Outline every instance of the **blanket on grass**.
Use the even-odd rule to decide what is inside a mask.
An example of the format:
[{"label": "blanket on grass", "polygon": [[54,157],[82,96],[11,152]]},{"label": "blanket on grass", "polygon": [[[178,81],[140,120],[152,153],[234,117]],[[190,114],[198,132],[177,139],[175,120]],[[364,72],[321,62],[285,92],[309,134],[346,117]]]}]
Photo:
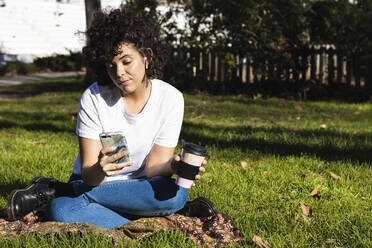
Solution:
[{"label": "blanket on grass", "polygon": [[174,214],[168,216],[160,217],[141,218],[133,221],[125,225],[117,227],[111,230],[99,227],[91,224],[83,223],[68,223],[52,222],[48,221],[44,222],[40,222],[32,214],[27,216],[22,220],[10,222],[4,219],[0,219],[0,237],[18,236],[23,234],[36,233],[40,235],[45,235],[56,234],[61,236],[70,235],[94,233],[97,234],[102,234],[107,237],[112,239],[117,244],[126,240],[147,238],[155,234],[160,231],[169,231],[177,229],[182,231],[187,236],[185,237],[192,240],[198,245],[206,247],[218,247],[241,243],[246,241],[242,233],[236,227],[228,216],[224,214],[218,214],[213,216],[201,218],[191,217],[186,217],[182,215]]}]

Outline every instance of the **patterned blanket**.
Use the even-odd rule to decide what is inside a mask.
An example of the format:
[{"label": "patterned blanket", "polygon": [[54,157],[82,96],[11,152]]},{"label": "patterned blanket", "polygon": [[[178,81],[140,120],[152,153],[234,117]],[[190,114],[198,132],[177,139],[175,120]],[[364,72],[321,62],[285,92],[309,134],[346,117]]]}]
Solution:
[{"label": "patterned blanket", "polygon": [[155,234],[160,231],[168,231],[178,229],[182,231],[188,239],[192,240],[198,245],[206,247],[214,247],[227,246],[233,243],[238,244],[246,241],[242,233],[235,226],[229,217],[224,214],[218,214],[213,216],[201,218],[191,217],[187,217],[177,214],[161,217],[141,218],[124,225],[111,230],[98,227],[94,225],[85,223],[68,223],[52,222],[48,221],[44,222],[40,222],[36,217],[30,214],[22,220],[10,222],[4,219],[0,219],[0,237],[4,237],[17,236],[35,232],[41,235],[58,234],[62,236],[69,234],[84,234],[91,233],[102,234],[107,237],[113,239],[115,243],[125,242],[126,240],[147,238]]}]

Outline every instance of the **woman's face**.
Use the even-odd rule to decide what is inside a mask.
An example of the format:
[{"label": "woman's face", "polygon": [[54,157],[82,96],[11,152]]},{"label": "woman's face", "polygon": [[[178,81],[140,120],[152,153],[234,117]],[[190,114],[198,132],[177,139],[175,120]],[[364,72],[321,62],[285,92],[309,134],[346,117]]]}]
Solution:
[{"label": "woman's face", "polygon": [[106,68],[111,79],[116,86],[126,95],[134,94],[138,89],[142,89],[146,86],[143,82],[145,75],[145,66],[146,60],[137,50],[132,44],[128,43],[122,43],[119,47],[118,51],[118,55],[113,58],[111,62],[106,63]]}]

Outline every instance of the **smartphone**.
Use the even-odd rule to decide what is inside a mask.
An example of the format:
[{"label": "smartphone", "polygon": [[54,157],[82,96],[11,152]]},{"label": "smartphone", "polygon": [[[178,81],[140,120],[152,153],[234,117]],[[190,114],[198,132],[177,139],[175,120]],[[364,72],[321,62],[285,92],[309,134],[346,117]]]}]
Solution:
[{"label": "smartphone", "polygon": [[[103,147],[115,146],[116,148],[114,151],[107,154],[109,156],[125,150],[128,150],[128,147],[126,139],[123,132],[104,132],[99,135]],[[120,163],[130,161],[130,159],[129,155],[127,155],[115,161],[114,163]]]}]

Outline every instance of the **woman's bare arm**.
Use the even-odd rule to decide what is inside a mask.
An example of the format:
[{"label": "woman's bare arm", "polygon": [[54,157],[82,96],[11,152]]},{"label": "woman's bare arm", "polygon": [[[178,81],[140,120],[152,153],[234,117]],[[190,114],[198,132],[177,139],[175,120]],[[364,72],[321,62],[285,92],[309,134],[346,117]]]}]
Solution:
[{"label": "woman's bare arm", "polygon": [[118,164],[114,163],[113,162],[122,157],[128,155],[128,151],[124,151],[111,156],[105,155],[115,150],[115,147],[110,147],[102,148],[101,142],[98,140],[91,139],[79,137],[79,143],[81,163],[81,174],[83,181],[87,184],[91,186],[96,186],[102,184],[105,180],[107,176],[113,175],[117,173],[123,168],[132,164],[131,162],[126,162]]},{"label": "woman's bare arm", "polygon": [[175,148],[170,148],[154,144],[151,150],[147,159],[146,168],[145,167],[146,176],[149,178],[156,176],[170,176],[176,172],[172,167],[172,162],[174,158],[174,154]]},{"label": "woman's bare arm", "polygon": [[[161,146],[154,144],[150,153],[148,157],[145,172],[146,170],[146,176],[149,178],[156,176],[170,176],[176,173],[177,163],[181,159],[180,155],[174,155],[175,148],[170,148]],[[205,167],[201,166],[198,172],[205,172]],[[195,179],[197,180],[200,179],[200,175],[196,175]],[[204,166],[207,162],[205,159],[203,163]]]}]

